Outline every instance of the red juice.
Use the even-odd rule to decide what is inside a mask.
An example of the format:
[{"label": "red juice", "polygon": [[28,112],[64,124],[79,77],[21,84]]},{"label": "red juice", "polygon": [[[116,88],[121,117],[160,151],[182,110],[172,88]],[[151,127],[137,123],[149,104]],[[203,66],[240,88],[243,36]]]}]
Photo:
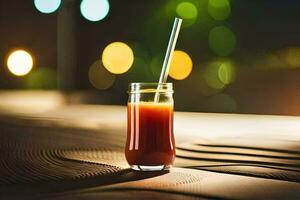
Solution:
[{"label": "red juice", "polygon": [[141,166],[156,166],[160,165],[169,166],[173,164],[175,157],[175,143],[173,131],[173,103],[168,103],[141,102],[139,103],[128,103],[127,111],[128,117],[127,139],[125,151],[125,155],[128,163],[132,166],[134,165]]}]

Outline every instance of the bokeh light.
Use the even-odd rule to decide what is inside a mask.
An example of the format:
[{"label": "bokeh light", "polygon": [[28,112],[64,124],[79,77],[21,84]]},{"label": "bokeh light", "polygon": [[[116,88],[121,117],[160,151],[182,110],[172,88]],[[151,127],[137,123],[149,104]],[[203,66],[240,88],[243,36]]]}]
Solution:
[{"label": "bokeh light", "polygon": [[126,44],[122,42],[114,42],[105,47],[105,48],[102,54],[102,61],[105,68],[109,71],[114,74],[120,74],[124,73],[129,70],[133,63],[134,59],[134,55],[132,49]]},{"label": "bokeh light", "polygon": [[80,5],[80,11],[83,17],[90,21],[94,21],[93,22],[102,20],[103,19],[108,15],[110,8],[110,6],[108,0],[82,0],[81,4]]},{"label": "bokeh light", "polygon": [[45,67],[43,68],[38,68],[32,71],[33,72],[29,74],[26,84],[29,89],[56,89],[57,85],[57,74],[55,70],[50,68],[45,68]]},{"label": "bokeh light", "polygon": [[227,56],[231,54],[235,48],[236,44],[236,38],[234,33],[228,28],[224,26],[220,26],[213,28],[209,33],[209,46],[211,50],[215,53],[220,56]]},{"label": "bokeh light", "polygon": [[88,73],[88,77],[91,84],[96,88],[100,90],[104,90],[110,88],[113,84],[116,78],[115,75],[112,74],[107,71],[102,64],[103,63],[99,60],[96,60],[90,67]]},{"label": "bokeh light", "polygon": [[291,48],[287,48],[284,52],[284,59],[286,63],[287,63],[289,67],[294,68],[300,67],[300,48],[298,47],[289,47]]},{"label": "bokeh light", "polygon": [[211,63],[207,66],[206,67],[204,73],[204,78],[208,86],[215,89],[220,89],[224,88],[225,84],[221,81],[220,82],[219,75],[219,69],[222,63],[218,61],[216,61]]},{"label": "bokeh light", "polygon": [[59,7],[61,3],[61,0],[34,0],[34,4],[37,10],[38,10],[43,13],[47,14],[55,12]]},{"label": "bokeh light", "polygon": [[222,89],[227,85],[231,83],[235,80],[236,75],[236,71],[234,66],[233,63],[227,60],[223,61],[221,60],[219,61],[215,61],[207,65],[207,66],[204,72],[204,78],[208,86],[215,89]]},{"label": "bokeh light", "polygon": [[187,20],[196,19],[198,14],[198,12],[197,7],[193,4],[189,2],[182,2],[177,5],[176,10],[177,15],[183,19]]},{"label": "bokeh light", "polygon": [[175,51],[174,51],[170,66],[169,76],[177,80],[182,80],[188,77],[192,70],[193,63],[191,58],[186,52],[177,50]]},{"label": "bokeh light", "polygon": [[209,0],[208,3],[208,12],[213,19],[218,20],[224,20],[228,18],[230,14],[231,10],[230,4],[229,0]]},{"label": "bokeh light", "polygon": [[232,83],[234,81],[236,74],[234,66],[231,62],[227,61],[229,62],[224,61],[226,62],[222,62],[218,70],[218,76],[220,81],[226,85]]},{"label": "bokeh light", "polygon": [[7,64],[9,71],[15,75],[20,76],[22,76],[28,74],[31,70],[33,66],[33,60],[31,55],[27,52],[23,50],[16,50],[10,54],[7,60]]}]

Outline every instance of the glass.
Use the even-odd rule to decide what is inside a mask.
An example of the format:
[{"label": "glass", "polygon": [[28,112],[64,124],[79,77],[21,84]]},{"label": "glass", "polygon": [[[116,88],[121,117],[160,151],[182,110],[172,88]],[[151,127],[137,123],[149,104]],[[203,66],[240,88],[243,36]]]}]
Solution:
[{"label": "glass", "polygon": [[175,142],[173,130],[173,92],[172,83],[165,83],[161,84],[155,83],[131,83],[129,86],[129,96],[127,110],[127,116],[128,120],[127,129],[127,138],[125,152],[126,159],[132,169],[140,171],[150,171],[167,170],[172,166],[175,158]]}]

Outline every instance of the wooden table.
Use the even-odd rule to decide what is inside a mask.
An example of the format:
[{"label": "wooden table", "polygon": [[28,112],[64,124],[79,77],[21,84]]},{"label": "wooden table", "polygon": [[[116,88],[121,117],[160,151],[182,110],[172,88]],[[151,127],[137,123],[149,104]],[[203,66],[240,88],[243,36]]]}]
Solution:
[{"label": "wooden table", "polygon": [[135,172],[129,169],[124,157],[123,152],[126,136],[126,108],[122,106],[89,105],[69,103],[69,99],[63,94],[55,92],[0,92],[0,150],[1,154],[0,167],[0,199],[120,199],[216,199],[300,199],[300,117],[251,115],[175,112],[175,118],[176,152],[177,156],[174,168],[167,172]]}]

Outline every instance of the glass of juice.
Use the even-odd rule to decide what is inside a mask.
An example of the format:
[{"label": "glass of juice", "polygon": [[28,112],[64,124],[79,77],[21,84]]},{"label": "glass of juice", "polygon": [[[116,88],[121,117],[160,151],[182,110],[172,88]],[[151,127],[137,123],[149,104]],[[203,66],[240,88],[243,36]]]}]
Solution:
[{"label": "glass of juice", "polygon": [[128,90],[129,96],[127,110],[127,138],[125,152],[126,159],[132,169],[140,171],[149,171],[168,170],[172,165],[175,158],[175,142],[173,130],[173,90],[172,83],[131,83]]}]

